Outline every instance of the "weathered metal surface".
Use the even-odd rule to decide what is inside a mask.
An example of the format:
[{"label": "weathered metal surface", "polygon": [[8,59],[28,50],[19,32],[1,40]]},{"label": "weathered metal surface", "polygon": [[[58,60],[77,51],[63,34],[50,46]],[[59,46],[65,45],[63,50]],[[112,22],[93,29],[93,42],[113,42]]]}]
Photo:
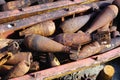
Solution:
[{"label": "weathered metal surface", "polygon": [[67,6],[73,5],[80,4],[85,1],[87,0],[76,0],[74,1],[66,0],[64,1],[58,1],[56,2],[43,4],[29,7],[27,8],[22,8],[17,10],[2,12],[0,12],[0,23],[9,22],[7,21],[12,21],[20,19],[27,17],[28,17],[36,15],[47,12],[49,12],[53,11],[53,8],[55,10],[62,7],[62,8],[66,6],[69,7]]},{"label": "weathered metal surface", "polygon": [[2,79],[7,80],[8,78],[12,78],[22,76],[28,72],[30,67],[30,62],[26,61],[27,60],[23,60],[21,61],[9,71],[7,75],[3,77],[5,78]]},{"label": "weathered metal surface", "polygon": [[103,54],[98,55],[88,58],[81,60],[76,61],[71,63],[68,63],[63,65],[48,69],[33,73],[20,77],[12,79],[9,80],[32,80],[36,79],[43,80],[48,80],[56,78],[62,76],[72,73],[77,71],[84,70],[89,67],[92,66],[99,65],[99,64],[107,62],[111,60],[119,57],[120,55],[120,47],[117,48]]},{"label": "weathered metal surface", "polygon": [[80,31],[77,33],[62,33],[56,36],[55,36],[54,40],[56,40],[58,42],[67,46],[76,46],[85,44],[91,41],[91,36],[84,33],[85,32]]},{"label": "weathered metal surface", "polygon": [[77,31],[81,28],[88,22],[91,17],[91,14],[87,15],[85,15],[77,17],[75,17],[71,19],[65,20],[60,26],[64,33],[73,33]]},{"label": "weathered metal surface", "polygon": [[48,36],[52,35],[55,31],[56,30],[55,23],[52,21],[44,21],[46,22],[42,22],[38,24],[31,26],[31,27],[24,30],[20,32],[19,33],[20,36],[22,36],[30,34],[38,34],[44,36]]},{"label": "weathered metal surface", "polygon": [[13,1],[7,2],[7,3],[3,5],[4,11],[7,10],[12,10],[21,8],[26,7],[27,7],[32,4],[38,1],[36,0],[15,0],[17,1]]},{"label": "weathered metal surface", "polygon": [[24,40],[24,44],[25,44],[27,48],[37,51],[50,52],[69,52],[70,51],[70,47],[65,46],[53,40],[43,36],[39,35],[31,34],[33,35],[30,35],[26,36]]},{"label": "weathered metal surface", "polygon": [[86,33],[90,34],[99,28],[103,27],[105,25],[110,22],[116,17],[118,13],[118,9],[116,5],[108,5],[110,6],[106,7],[107,8],[103,10],[96,18],[90,27],[86,32]]},{"label": "weathered metal surface", "polygon": [[14,31],[26,28],[27,27],[31,26],[38,23],[48,20],[54,20],[60,18],[64,16],[68,16],[76,13],[83,12],[91,8],[88,6],[82,5],[80,6],[76,6],[68,8],[70,9],[67,8],[51,12],[39,15],[37,15],[27,18],[19,20],[5,24],[1,24],[0,27],[0,37],[6,37],[13,33]]}]

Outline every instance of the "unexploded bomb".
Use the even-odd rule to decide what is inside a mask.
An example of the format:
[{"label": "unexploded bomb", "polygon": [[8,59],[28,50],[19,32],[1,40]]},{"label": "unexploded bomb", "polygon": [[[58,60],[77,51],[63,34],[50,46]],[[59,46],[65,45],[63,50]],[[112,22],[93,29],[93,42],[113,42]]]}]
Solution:
[{"label": "unexploded bomb", "polygon": [[87,15],[85,15],[83,16],[77,17],[67,20],[64,22],[63,23],[60,27],[62,28],[63,32],[68,33],[72,33],[77,31],[87,23],[91,16],[91,14]]},{"label": "unexploded bomb", "polygon": [[86,32],[88,34],[90,34],[96,30],[102,27],[107,24],[107,23],[112,21],[117,15],[118,13],[118,9],[116,5],[110,5],[104,9],[96,18],[90,27]]},{"label": "unexploded bomb", "polygon": [[70,50],[70,48],[59,43],[53,40],[43,36],[39,35],[38,35],[32,34],[34,35],[29,35],[25,37],[25,39],[24,43],[26,46],[27,47],[30,49],[37,51],[50,52],[69,52]]},{"label": "unexploded bomb", "polygon": [[55,25],[53,21],[44,21],[46,22],[42,22],[32,26],[24,30],[19,33],[20,35],[21,36],[29,34],[38,34],[44,36],[48,36],[52,35],[55,31]]}]

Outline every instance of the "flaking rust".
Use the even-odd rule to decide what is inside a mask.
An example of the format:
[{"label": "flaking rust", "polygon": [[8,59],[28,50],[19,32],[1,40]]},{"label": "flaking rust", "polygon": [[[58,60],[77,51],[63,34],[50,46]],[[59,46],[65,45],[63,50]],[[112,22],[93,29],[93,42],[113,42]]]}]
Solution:
[{"label": "flaking rust", "polygon": [[110,5],[104,9],[96,18],[90,27],[86,32],[86,33],[90,34],[96,30],[102,27],[113,20],[117,15],[118,13],[118,9],[116,5]]},{"label": "flaking rust", "polygon": [[46,22],[42,22],[32,26],[31,27],[24,30],[20,32],[19,33],[20,36],[22,36],[30,34],[38,34],[44,36],[48,36],[52,35],[55,31],[55,27],[56,29],[55,24],[53,21],[44,21]]},{"label": "flaking rust", "polygon": [[85,32],[80,31],[77,33],[62,33],[56,36],[55,36],[54,40],[56,40],[58,42],[67,46],[76,46],[85,44],[91,41],[91,36],[87,34],[83,33]]},{"label": "flaking rust", "polygon": [[53,40],[43,36],[39,35],[32,34],[34,35],[29,35],[25,37],[25,39],[24,44],[25,44],[27,48],[37,51],[50,52],[69,52],[70,50],[70,48],[59,43]]},{"label": "flaking rust", "polygon": [[32,62],[33,60],[33,58],[31,52],[19,52],[15,54],[12,54],[14,55],[10,58],[8,59],[10,60],[6,61],[6,64],[14,65],[19,63],[20,61],[25,60],[29,62]]},{"label": "flaking rust", "polygon": [[[89,8],[90,10],[90,6],[80,5],[82,6],[76,6],[67,8],[70,10],[66,11],[66,8],[58,10],[52,12],[46,13],[40,15],[36,15],[31,17],[18,20],[4,24],[1,24],[0,27],[0,38],[4,38],[8,37],[14,33],[16,31],[22,29],[24,29],[31,26],[39,23],[42,22],[49,20],[53,20],[63,17],[73,15],[73,14],[87,11]],[[2,20],[3,22],[3,19]]]},{"label": "flaking rust", "polygon": [[[42,13],[55,11],[54,10],[64,9],[66,7],[78,4],[82,4],[80,3],[87,0],[84,0],[80,1],[82,0],[76,1],[64,0],[66,1],[62,0],[64,1],[58,1],[50,3],[43,4],[30,7],[26,8],[17,9],[12,11],[0,12],[0,17],[1,15],[0,19],[0,23],[3,23],[16,20],[29,17],[41,14]],[[18,0],[20,1],[22,1],[20,0]],[[25,0],[22,0],[23,1]]]},{"label": "flaking rust", "polygon": [[60,25],[62,26],[60,26],[64,33],[73,33],[77,31],[87,23],[91,17],[92,14],[88,14],[90,15],[85,15],[77,17],[75,17],[71,19],[69,19],[65,21]]},{"label": "flaking rust", "polygon": [[22,76],[28,72],[30,68],[30,62],[29,62],[25,60],[22,61],[17,64],[17,65],[12,68],[4,78],[4,80],[6,80],[10,78],[14,78],[17,77]]},{"label": "flaking rust", "polygon": [[96,41],[84,46],[83,47],[77,55],[76,54],[72,54],[71,53],[70,58],[74,60],[80,59],[83,59],[91,56],[97,54],[105,52],[113,49],[119,46],[120,44],[120,37],[118,37],[111,39],[111,40],[110,44],[106,45],[102,45],[97,41]]}]

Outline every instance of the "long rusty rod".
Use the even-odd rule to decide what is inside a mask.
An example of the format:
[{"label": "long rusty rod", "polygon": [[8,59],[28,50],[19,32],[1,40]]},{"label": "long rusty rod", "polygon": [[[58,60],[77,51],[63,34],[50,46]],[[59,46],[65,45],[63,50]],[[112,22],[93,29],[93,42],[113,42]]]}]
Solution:
[{"label": "long rusty rod", "polygon": [[2,24],[0,26],[0,36],[5,34],[9,34],[9,32],[13,32],[17,30],[23,29],[32,25],[45,21],[50,20],[54,20],[58,18],[65,17],[63,16],[68,16],[73,14],[83,12],[91,8],[90,6],[80,5],[82,6],[76,6],[63,9],[47,13],[39,15],[31,16],[33,17],[26,18],[19,20],[8,23]]},{"label": "long rusty rod", "polygon": [[[33,6],[25,8],[18,9],[10,11],[8,11],[0,12],[0,24],[3,23],[11,21],[14,21],[20,19],[25,18],[36,15],[48,12],[50,12],[63,8],[75,5],[81,4],[83,2],[88,1],[90,0],[76,0],[72,1],[68,0],[63,0],[65,1],[58,1],[50,3],[46,3],[44,4]],[[93,0],[90,2],[94,1],[96,0]]]}]

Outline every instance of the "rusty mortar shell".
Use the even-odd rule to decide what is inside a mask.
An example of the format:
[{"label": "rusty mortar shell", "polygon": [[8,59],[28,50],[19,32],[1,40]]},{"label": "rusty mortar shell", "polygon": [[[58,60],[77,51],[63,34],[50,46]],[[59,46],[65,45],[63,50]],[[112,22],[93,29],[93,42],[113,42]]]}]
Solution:
[{"label": "rusty mortar shell", "polygon": [[30,68],[30,63],[28,61],[24,60],[20,62],[12,68],[9,72],[5,77],[5,80],[11,78],[19,77],[22,76],[28,72]]},{"label": "rusty mortar shell", "polygon": [[115,48],[119,46],[120,46],[120,37],[118,37],[111,39],[111,40],[110,44],[106,45],[102,45],[98,42],[96,41],[82,47],[82,48],[77,55],[75,54],[71,54],[70,57],[72,60],[83,59],[93,55],[103,53]]},{"label": "rusty mortar shell", "polygon": [[32,34],[34,35],[29,35],[25,37],[24,41],[24,45],[25,44],[27,48],[37,51],[50,52],[69,52],[70,51],[70,47],[65,46],[53,40],[43,36],[39,35]]},{"label": "rusty mortar shell", "polygon": [[70,55],[70,59],[74,60],[83,59],[96,54],[100,52],[102,50],[103,46],[100,45],[99,42],[95,41],[96,42],[93,42],[89,44],[88,44],[83,47],[82,48],[78,54],[72,54]]},{"label": "rusty mortar shell", "polygon": [[15,54],[13,54],[13,55],[6,63],[6,64],[10,64],[13,65],[17,64],[23,60],[25,60],[29,62],[30,62],[34,61],[31,59],[33,59],[32,54],[31,52],[19,52]]},{"label": "rusty mortar shell", "polygon": [[29,34],[38,34],[44,36],[48,36],[52,35],[55,31],[55,23],[51,20],[49,21],[47,21],[39,23],[28,28],[20,32],[19,33],[20,36],[23,36]]},{"label": "rusty mortar shell", "polygon": [[112,80],[113,74],[114,76],[115,71],[114,67],[110,65],[104,65],[106,66],[102,69],[104,70],[101,70],[96,79],[97,80]]},{"label": "rusty mortar shell", "polygon": [[91,25],[90,28],[85,32],[88,34],[90,34],[96,30],[102,27],[107,24],[107,23],[112,21],[117,15],[118,13],[118,9],[116,5],[110,5],[108,6],[96,17],[94,21]]},{"label": "rusty mortar shell", "polygon": [[87,34],[83,33],[85,32],[80,31],[77,33],[62,33],[56,36],[55,36],[54,40],[60,43],[66,45],[64,46],[69,46],[80,45],[78,44],[82,45],[91,41],[91,36]]},{"label": "rusty mortar shell", "polygon": [[56,56],[52,53],[48,53],[48,61],[51,67],[59,66],[60,64],[60,63]]},{"label": "rusty mortar shell", "polygon": [[86,24],[89,20],[91,16],[91,14],[87,15],[71,18],[73,19],[69,19],[63,22],[60,26],[64,33],[73,33],[77,31]]},{"label": "rusty mortar shell", "polygon": [[10,52],[3,52],[5,53],[1,53],[0,56],[0,65],[2,65],[6,63],[12,56],[13,54]]},{"label": "rusty mortar shell", "polygon": [[0,39],[0,49],[4,48],[4,47],[8,46],[9,42],[10,43],[14,41],[11,39]]}]

